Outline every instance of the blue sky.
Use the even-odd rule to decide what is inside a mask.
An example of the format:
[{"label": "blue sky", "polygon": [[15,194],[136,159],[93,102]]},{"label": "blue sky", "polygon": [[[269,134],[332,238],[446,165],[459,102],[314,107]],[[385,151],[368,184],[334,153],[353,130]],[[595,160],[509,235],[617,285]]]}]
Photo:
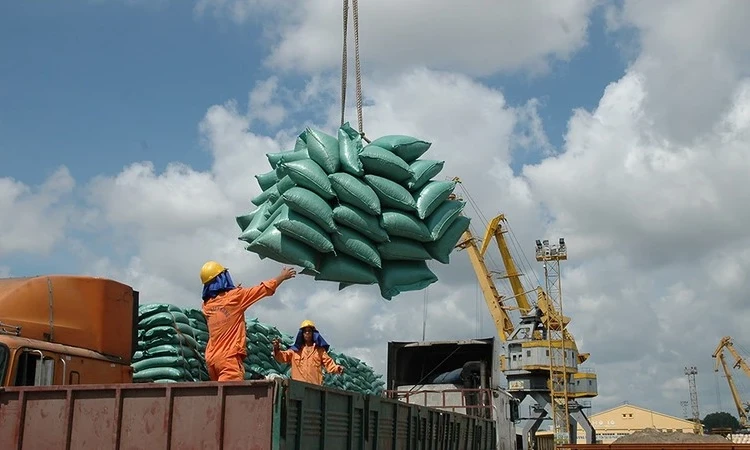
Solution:
[{"label": "blue sky", "polygon": [[[182,161],[201,171],[210,165],[209,155],[201,149],[197,127],[208,107],[236,98],[242,110],[255,81],[272,75],[261,63],[267,52],[257,26],[251,22],[241,25],[215,19],[209,15],[197,19],[189,2],[169,2],[155,9],[116,1],[103,3],[78,0],[62,2],[9,2],[0,18],[0,150],[4,156],[0,176],[11,176],[32,185],[42,182],[58,165],[67,165],[79,184],[98,174],[115,174],[132,161],[151,160],[159,171],[170,161]],[[605,32],[601,8],[592,17],[588,46],[567,62],[555,62],[547,75],[530,77],[526,74],[488,77],[487,84],[501,89],[511,105],[523,105],[529,98],[538,97],[544,106],[540,111],[551,144],[560,146],[573,107],[595,108],[605,86],[622,75],[626,62],[615,45],[614,37]],[[528,159],[514,161],[515,168]]]}]

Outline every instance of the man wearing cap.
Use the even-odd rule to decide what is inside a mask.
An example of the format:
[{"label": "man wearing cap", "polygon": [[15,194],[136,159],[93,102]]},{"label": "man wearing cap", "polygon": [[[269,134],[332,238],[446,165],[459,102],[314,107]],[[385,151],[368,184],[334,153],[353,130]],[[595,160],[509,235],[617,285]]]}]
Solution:
[{"label": "man wearing cap", "polygon": [[246,344],[246,330],[245,311],[255,303],[265,297],[273,295],[278,287],[283,281],[295,277],[297,271],[288,267],[283,267],[281,273],[276,277],[262,282],[256,286],[247,288],[234,285],[228,270],[216,261],[208,261],[203,265],[200,275],[203,286],[203,302],[202,311],[208,322],[209,338],[206,348],[205,355],[208,373],[211,381],[244,381],[244,368],[243,361],[247,355]]},{"label": "man wearing cap", "polygon": [[289,349],[281,351],[279,339],[273,340],[273,356],[278,363],[291,364],[291,379],[317,385],[323,385],[323,367],[328,373],[337,374],[343,373],[343,367],[335,363],[328,353],[330,346],[319,333],[312,321],[306,320],[301,324],[294,343]]}]

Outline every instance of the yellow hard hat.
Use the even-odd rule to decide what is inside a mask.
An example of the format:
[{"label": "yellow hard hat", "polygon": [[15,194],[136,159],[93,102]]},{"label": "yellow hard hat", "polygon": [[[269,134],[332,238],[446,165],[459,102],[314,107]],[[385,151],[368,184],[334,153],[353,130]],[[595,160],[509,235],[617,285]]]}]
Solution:
[{"label": "yellow hard hat", "polygon": [[301,329],[303,329],[309,327],[316,329],[314,322],[313,322],[310,320],[305,320],[301,323],[300,328]]},{"label": "yellow hard hat", "polygon": [[200,273],[200,277],[203,285],[209,282],[224,271],[226,270],[222,265],[215,261],[208,261],[203,265]]}]

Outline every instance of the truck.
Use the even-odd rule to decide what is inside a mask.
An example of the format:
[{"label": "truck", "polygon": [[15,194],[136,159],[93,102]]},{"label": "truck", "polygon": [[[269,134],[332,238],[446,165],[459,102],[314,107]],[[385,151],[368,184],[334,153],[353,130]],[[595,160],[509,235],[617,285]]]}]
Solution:
[{"label": "truck", "polygon": [[495,355],[500,354],[495,338],[443,341],[419,341],[399,342],[393,341],[388,343],[386,383],[385,395],[390,398],[413,404],[459,413],[492,421],[495,425],[497,449],[508,450],[517,448],[517,441],[514,421],[518,414],[518,401],[498,384],[502,377],[501,366]]},{"label": "truck", "polygon": [[393,397],[360,394],[284,379],[237,382],[133,383],[132,356],[137,344],[139,293],[128,285],[105,278],[52,275],[32,277],[0,279],[0,441],[4,448],[21,450],[50,449],[187,449],[381,449],[390,450],[414,448],[426,449],[490,450],[511,448],[499,445],[496,422],[491,415],[449,410]]},{"label": "truck", "polygon": [[51,275],[0,279],[0,380],[3,386],[37,386],[83,384],[132,383],[132,357],[137,344],[137,327],[139,300],[139,292],[127,285],[110,279],[81,276]]}]

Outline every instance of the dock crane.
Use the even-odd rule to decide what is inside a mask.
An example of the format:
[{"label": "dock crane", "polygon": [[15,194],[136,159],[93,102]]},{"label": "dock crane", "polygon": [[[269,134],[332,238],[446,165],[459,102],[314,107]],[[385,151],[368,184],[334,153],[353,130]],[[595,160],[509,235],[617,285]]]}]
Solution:
[{"label": "dock crane", "polygon": [[750,368],[734,347],[731,337],[727,336],[722,338],[719,344],[713,354],[713,358],[716,359],[715,372],[719,371],[720,364],[726,377],[734,403],[738,413],[740,426],[744,430],[750,429],[750,422],[748,419],[748,412],[750,409],[750,404],[742,401],[735,383],[732,377],[731,371],[725,359],[724,354],[725,349],[731,354],[735,361],[734,368],[741,368],[746,375],[750,378]]},{"label": "dock crane", "polygon": [[[579,353],[574,338],[559,322],[569,323],[570,319],[556,312],[545,291],[540,287],[526,290],[520,280],[521,275],[511,253],[505,237],[507,231],[507,223],[504,213],[492,218],[479,247],[478,241],[470,229],[466,230],[455,247],[461,250],[466,250],[478,280],[483,295],[500,337],[506,345],[506,353],[500,357],[500,368],[508,382],[508,392],[520,402],[529,396],[537,403],[531,419],[523,428],[523,450],[528,449],[547,414],[546,406],[550,405],[553,415],[556,411],[552,396],[551,369],[555,359],[550,353],[550,332],[562,329],[563,339],[551,343],[556,348],[563,348],[565,370],[561,371],[567,378],[567,386],[562,396],[567,407],[566,420],[569,435],[567,441],[575,444],[577,435],[577,422],[583,427],[587,443],[595,443],[595,431],[576,399],[597,397],[596,374],[591,371],[579,371],[579,365],[588,359],[589,353]],[[506,272],[503,277],[509,280],[513,294],[511,298],[500,294],[485,260],[485,254],[493,237],[497,244]],[[520,314],[520,323],[515,326],[509,311],[516,309]],[[535,305],[528,299],[531,293],[537,294]],[[566,347],[561,344],[568,341]]]}]

